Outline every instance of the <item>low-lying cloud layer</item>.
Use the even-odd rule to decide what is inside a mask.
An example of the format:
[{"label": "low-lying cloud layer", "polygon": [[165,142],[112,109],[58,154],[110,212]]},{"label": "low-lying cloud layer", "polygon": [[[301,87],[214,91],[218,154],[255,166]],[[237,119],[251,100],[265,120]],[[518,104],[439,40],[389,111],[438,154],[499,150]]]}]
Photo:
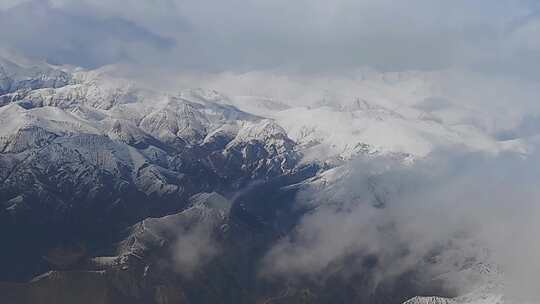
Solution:
[{"label": "low-lying cloud layer", "polygon": [[[537,219],[540,215],[538,180],[540,181],[537,152],[526,159],[512,153],[493,156],[455,152],[439,152],[410,166],[402,166],[391,160],[352,161],[347,167],[337,183],[321,188],[308,188],[299,198],[300,202],[317,206],[312,213],[305,216],[293,235],[280,241],[267,257],[266,274],[280,274],[285,276],[332,274],[342,267],[354,272],[355,263],[343,262],[347,257],[356,255],[362,257],[373,256],[377,258],[377,276],[388,279],[411,270],[422,270],[425,276],[433,278],[447,273],[458,273],[473,261],[487,263],[500,266],[505,276],[509,295],[530,296],[537,300],[540,295],[534,285],[540,265],[538,259],[540,248],[536,241],[536,233],[540,227]],[[468,282],[463,274],[446,278],[446,283],[455,288],[466,290]],[[436,257],[436,262],[425,264],[428,257]]]}]

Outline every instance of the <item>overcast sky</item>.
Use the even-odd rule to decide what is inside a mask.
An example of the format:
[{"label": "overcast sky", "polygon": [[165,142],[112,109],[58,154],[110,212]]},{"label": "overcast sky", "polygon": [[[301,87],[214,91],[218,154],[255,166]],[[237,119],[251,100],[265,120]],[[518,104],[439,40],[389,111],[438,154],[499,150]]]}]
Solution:
[{"label": "overcast sky", "polygon": [[90,67],[119,62],[156,65],[176,69],[189,69],[209,71],[247,71],[265,69],[278,69],[314,72],[340,70],[363,65],[391,71],[415,69],[428,70],[452,67],[463,67],[485,72],[499,72],[533,78],[540,67],[540,7],[537,1],[515,0],[419,0],[401,1],[379,0],[302,0],[296,1],[274,0],[151,0],[147,1],[125,0],[3,0],[0,4],[0,47],[14,49],[27,55],[46,58],[53,63],[67,63]]}]

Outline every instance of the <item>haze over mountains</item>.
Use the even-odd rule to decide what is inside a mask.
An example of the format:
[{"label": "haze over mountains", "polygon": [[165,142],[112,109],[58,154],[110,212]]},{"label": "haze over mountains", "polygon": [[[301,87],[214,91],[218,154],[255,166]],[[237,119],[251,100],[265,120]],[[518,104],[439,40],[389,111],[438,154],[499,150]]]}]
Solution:
[{"label": "haze over mountains", "polygon": [[539,248],[536,235],[539,229],[540,123],[538,46],[539,5],[533,1],[410,1],[402,4],[387,0],[289,1],[161,1],[11,0],[0,3],[0,298],[0,303],[84,303],[93,304],[126,303],[233,303],[520,304],[538,303]]}]

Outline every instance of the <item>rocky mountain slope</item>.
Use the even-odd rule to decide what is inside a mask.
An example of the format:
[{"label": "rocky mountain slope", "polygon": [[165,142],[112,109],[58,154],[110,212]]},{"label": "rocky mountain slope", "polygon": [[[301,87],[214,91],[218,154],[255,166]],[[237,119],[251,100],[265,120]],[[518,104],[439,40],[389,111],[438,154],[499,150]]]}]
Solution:
[{"label": "rocky mountain slope", "polygon": [[[418,273],[408,272],[390,282],[376,282],[372,256],[361,257],[364,272],[354,274],[346,280],[339,274],[327,279],[302,277],[294,280],[261,279],[260,264],[272,245],[290,233],[303,215],[318,206],[299,206],[295,204],[296,195],[300,190],[330,187],[339,181],[342,162],[360,155],[386,155],[405,163],[424,156],[434,149],[453,145],[493,152],[525,149],[520,143],[501,142],[475,127],[446,123],[431,112],[410,107],[404,110],[393,109],[375,102],[357,99],[343,103],[293,107],[274,100],[250,96],[227,97],[215,91],[198,89],[169,93],[156,92],[108,75],[106,69],[91,71],[68,67],[57,67],[42,63],[22,63],[2,58],[0,68],[0,238],[4,244],[0,259],[0,302],[14,303],[399,303],[417,294],[450,293],[437,286],[417,282]],[[441,298],[415,298],[405,303],[455,303]]]}]

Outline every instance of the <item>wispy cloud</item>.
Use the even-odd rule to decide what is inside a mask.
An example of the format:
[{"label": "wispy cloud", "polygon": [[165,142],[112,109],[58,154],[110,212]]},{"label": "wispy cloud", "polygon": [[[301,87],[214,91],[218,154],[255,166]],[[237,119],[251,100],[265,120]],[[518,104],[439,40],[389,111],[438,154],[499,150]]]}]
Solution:
[{"label": "wispy cloud", "polygon": [[48,1],[31,1],[14,6],[4,11],[0,11],[0,38],[2,42],[2,47],[15,50],[27,56],[47,59],[50,63],[63,64],[72,64],[87,67],[92,67],[121,62],[135,62],[142,56],[146,56],[150,53],[165,52],[174,47],[175,41],[170,38],[161,36],[148,30],[129,20],[116,16],[109,17],[86,14],[79,14],[51,6]]},{"label": "wispy cloud", "polygon": [[[412,270],[421,270],[423,275],[432,279],[443,273],[458,272],[471,261],[491,262],[502,267],[507,279],[508,293],[536,298],[540,296],[532,283],[540,265],[536,257],[540,254],[540,246],[536,245],[536,231],[540,229],[537,219],[540,215],[539,192],[536,186],[538,178],[538,153],[526,159],[509,153],[495,156],[457,152],[439,152],[411,166],[402,166],[390,160],[362,161],[351,162],[340,181],[324,189],[306,189],[300,199],[303,203],[318,206],[312,213],[305,216],[293,235],[278,242],[267,257],[266,273],[290,276],[331,274],[343,268],[354,271],[355,264],[345,258],[355,256],[359,266],[366,257],[376,256],[376,277],[388,279]],[[454,287],[469,288],[466,276],[449,277],[446,283]],[[438,256],[432,263],[426,263],[427,257]],[[385,208],[379,207],[382,197]]]}]

